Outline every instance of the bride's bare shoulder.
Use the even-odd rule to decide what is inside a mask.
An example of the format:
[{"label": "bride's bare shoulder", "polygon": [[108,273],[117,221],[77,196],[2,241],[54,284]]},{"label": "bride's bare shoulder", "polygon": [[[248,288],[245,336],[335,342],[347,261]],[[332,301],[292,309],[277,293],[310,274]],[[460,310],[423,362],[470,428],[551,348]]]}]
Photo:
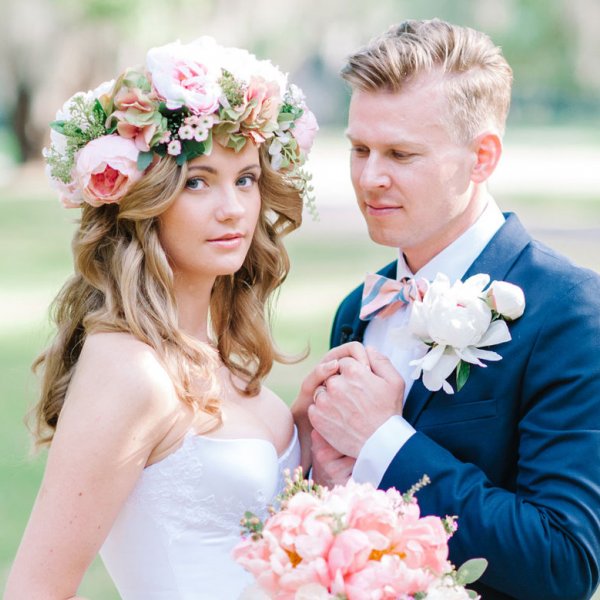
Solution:
[{"label": "bride's bare shoulder", "polygon": [[115,358],[123,358],[134,359],[141,362],[142,366],[147,361],[154,361],[158,362],[158,358],[154,349],[131,334],[124,332],[96,332],[86,335],[79,360],[84,360],[88,358],[92,358],[96,360],[106,360],[110,363],[114,363]]},{"label": "bride's bare shoulder", "polygon": [[159,359],[155,350],[130,334],[117,332],[100,332],[87,335],[81,351],[69,390],[69,396],[86,389],[88,395],[112,398],[122,406],[126,403],[135,409],[163,409],[176,400],[174,387],[169,375]]}]

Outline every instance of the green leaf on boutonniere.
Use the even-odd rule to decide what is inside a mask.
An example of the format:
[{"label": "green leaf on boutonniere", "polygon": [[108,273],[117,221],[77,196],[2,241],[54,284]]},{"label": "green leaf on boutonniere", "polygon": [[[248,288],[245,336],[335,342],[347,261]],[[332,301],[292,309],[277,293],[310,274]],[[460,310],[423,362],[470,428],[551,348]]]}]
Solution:
[{"label": "green leaf on boutonniere", "polygon": [[457,392],[460,391],[467,381],[470,373],[470,363],[460,360],[457,366],[456,375],[457,383],[456,381],[457,388]]}]

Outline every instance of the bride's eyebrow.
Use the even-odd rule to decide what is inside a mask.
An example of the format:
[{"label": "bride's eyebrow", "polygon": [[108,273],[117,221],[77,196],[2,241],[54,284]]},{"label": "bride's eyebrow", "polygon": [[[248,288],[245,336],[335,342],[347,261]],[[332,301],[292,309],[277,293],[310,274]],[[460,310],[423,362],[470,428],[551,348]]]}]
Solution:
[{"label": "bride's eyebrow", "polygon": [[207,172],[211,174],[217,174],[217,170],[212,167],[203,165],[194,165],[189,167],[188,172],[197,171],[203,171]]},{"label": "bride's eyebrow", "polygon": [[[199,171],[203,171],[214,175],[218,174],[218,170],[212,167],[205,165],[193,165],[189,167],[188,172]],[[251,170],[260,170],[260,164],[251,164],[240,169],[239,173],[245,172]]]},{"label": "bride's eyebrow", "polygon": [[261,168],[259,164],[251,164],[239,170],[239,173],[241,173],[253,170],[260,170]]}]

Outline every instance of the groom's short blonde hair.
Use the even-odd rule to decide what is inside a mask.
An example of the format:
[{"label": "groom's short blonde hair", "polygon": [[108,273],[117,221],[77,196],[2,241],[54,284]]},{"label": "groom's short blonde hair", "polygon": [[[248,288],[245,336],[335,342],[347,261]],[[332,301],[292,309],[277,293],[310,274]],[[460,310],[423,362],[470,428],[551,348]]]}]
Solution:
[{"label": "groom's short blonde hair", "polygon": [[350,56],[341,72],[342,76],[353,89],[370,92],[401,92],[403,87],[421,75],[440,73],[448,102],[448,117],[450,129],[454,136],[465,142],[473,139],[483,130],[492,125],[501,136],[504,131],[510,103],[512,80],[512,71],[501,51],[486,34],[466,27],[457,26],[437,19],[420,21],[409,20],[393,27]]}]

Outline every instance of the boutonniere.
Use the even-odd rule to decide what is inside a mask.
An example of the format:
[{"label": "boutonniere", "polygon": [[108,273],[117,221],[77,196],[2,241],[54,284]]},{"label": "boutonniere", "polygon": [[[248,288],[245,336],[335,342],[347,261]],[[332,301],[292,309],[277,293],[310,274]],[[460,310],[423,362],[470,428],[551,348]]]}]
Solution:
[{"label": "boutonniere", "polygon": [[430,347],[422,358],[409,362],[415,368],[411,375],[415,380],[422,376],[425,387],[434,392],[441,388],[450,395],[455,392],[446,379],[455,371],[457,392],[464,386],[468,378],[471,365],[486,366],[482,361],[499,361],[502,357],[497,353],[483,348],[512,340],[506,321],[518,319],[525,310],[525,298],[521,288],[508,282],[494,281],[488,286],[491,278],[486,274],[477,274],[464,281],[456,281],[452,285],[446,275],[438,274],[421,299],[413,302],[408,326],[411,333]]}]

